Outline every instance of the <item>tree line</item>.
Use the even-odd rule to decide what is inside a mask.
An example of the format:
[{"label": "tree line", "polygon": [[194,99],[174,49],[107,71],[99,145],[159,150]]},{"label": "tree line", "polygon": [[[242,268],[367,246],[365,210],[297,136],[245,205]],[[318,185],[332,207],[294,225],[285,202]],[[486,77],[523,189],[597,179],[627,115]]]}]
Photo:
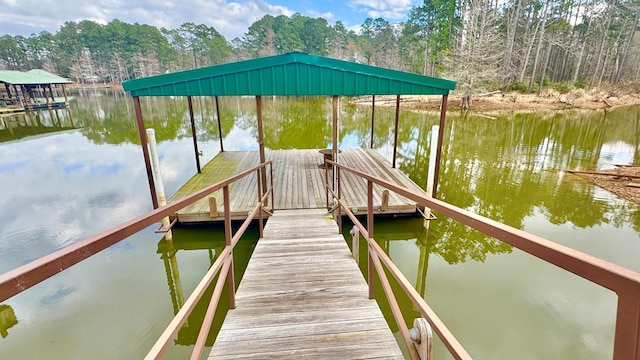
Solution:
[{"label": "tree line", "polygon": [[640,0],[425,0],[422,4],[411,9],[405,22],[394,24],[382,18],[368,18],[360,26],[358,32],[347,28],[340,20],[331,25],[324,19],[295,14],[289,17],[266,15],[252,24],[242,37],[227,40],[213,27],[203,24],[185,23],[175,29],[157,28],[153,26],[114,20],[105,25],[86,20],[78,22],[67,22],[54,34],[44,31],[27,37],[6,34],[0,37],[0,67],[18,70],[41,68],[80,82],[120,82],[128,79],[263,56],[299,51],[434,76],[447,77],[458,81],[459,92],[470,97],[473,93],[498,89],[534,92],[552,84],[561,91],[573,87],[598,87],[604,84],[640,83]]}]

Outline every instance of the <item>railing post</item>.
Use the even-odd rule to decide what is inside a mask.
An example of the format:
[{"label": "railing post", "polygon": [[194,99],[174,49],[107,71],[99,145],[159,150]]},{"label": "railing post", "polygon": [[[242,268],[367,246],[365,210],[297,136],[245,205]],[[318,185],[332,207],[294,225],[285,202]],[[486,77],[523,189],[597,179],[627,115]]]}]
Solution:
[{"label": "railing post", "polygon": [[623,360],[640,359],[640,351],[639,347],[640,339],[640,294],[634,291],[632,292],[622,292],[618,293],[618,301],[614,342],[613,360]]},{"label": "railing post", "polygon": [[224,215],[225,240],[226,246],[230,247],[230,254],[229,271],[227,275],[227,279],[229,291],[229,309],[235,309],[235,286],[234,273],[233,250],[231,241],[232,237],[231,231],[231,217],[230,210],[229,189],[229,185],[223,187]]},{"label": "railing post", "polygon": [[359,265],[359,242],[360,234],[359,229],[358,227],[354,225],[351,230],[350,233],[352,236],[352,250],[353,256],[357,264],[358,263]]},{"label": "railing post", "polygon": [[340,235],[342,232],[342,215],[340,202],[341,196],[341,175],[340,168],[336,166],[337,176],[337,199],[338,203],[337,208],[337,221],[339,233]]},{"label": "railing post", "polygon": [[[272,214],[275,209],[274,195],[273,178],[273,163],[271,162],[269,163],[270,169],[270,177],[271,197],[271,213],[272,211]],[[269,206],[269,204],[266,205]]]},{"label": "railing post", "polygon": [[324,160],[325,180],[325,192],[326,204],[327,210],[330,210],[329,199],[328,179],[328,164],[326,160]]},{"label": "railing post", "polygon": [[259,238],[263,238],[263,212],[262,208],[263,204],[262,199],[263,195],[262,191],[261,174],[264,174],[266,168],[264,167],[257,170],[256,169],[257,185],[258,187],[257,192],[258,196],[258,200],[260,204],[259,217]]},{"label": "railing post", "polygon": [[373,262],[372,251],[370,243],[374,240],[373,208],[373,184],[371,180],[367,180],[367,227],[368,237],[367,241],[368,257],[368,274],[369,296],[370,299],[374,299],[375,295],[375,270]]}]

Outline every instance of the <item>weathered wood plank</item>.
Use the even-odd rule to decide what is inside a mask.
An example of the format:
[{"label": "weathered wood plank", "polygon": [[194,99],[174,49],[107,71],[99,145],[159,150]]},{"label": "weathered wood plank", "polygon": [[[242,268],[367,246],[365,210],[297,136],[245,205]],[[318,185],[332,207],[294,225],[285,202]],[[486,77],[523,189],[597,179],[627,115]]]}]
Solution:
[{"label": "weathered wood plank", "polygon": [[265,226],[263,238],[259,240],[236,294],[236,309],[229,311],[208,359],[253,358],[257,359],[308,358],[371,359],[403,359],[402,354],[375,300],[368,299],[368,287],[342,236],[337,234],[337,224],[326,215],[325,209],[276,211]]},{"label": "weathered wood plank", "polygon": [[[270,204],[276,209],[312,209],[325,207],[324,170],[317,166],[322,163],[322,154],[315,150],[277,150],[267,151],[266,157],[273,162],[274,188],[275,204]],[[202,174],[197,174],[191,179],[171,197],[170,201],[196,191],[257,164],[259,160],[258,152],[222,152],[202,168]],[[404,174],[398,169],[392,169],[387,161],[372,149],[344,149],[338,158],[340,162],[416,191],[424,192]],[[257,202],[257,182],[255,174],[234,183],[230,188],[232,219],[244,219]],[[342,180],[342,196],[352,209],[356,208],[361,213],[366,212],[366,181],[356,176],[345,173]],[[203,199],[177,212],[180,222],[199,221],[221,221],[223,217],[222,191],[218,191],[211,195],[217,199],[219,216],[215,218],[210,217],[208,200]],[[383,213],[408,213],[415,212],[415,203],[390,191],[388,210]],[[377,209],[380,205],[383,188],[374,184],[374,205]]]}]

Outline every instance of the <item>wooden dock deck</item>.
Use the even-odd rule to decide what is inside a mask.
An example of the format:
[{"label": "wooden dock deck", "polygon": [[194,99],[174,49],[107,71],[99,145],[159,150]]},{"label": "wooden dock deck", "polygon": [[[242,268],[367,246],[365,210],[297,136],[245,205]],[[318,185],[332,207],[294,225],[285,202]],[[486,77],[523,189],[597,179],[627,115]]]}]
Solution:
[{"label": "wooden dock deck", "polygon": [[[311,209],[326,208],[324,184],[325,174],[323,169],[318,166],[323,163],[323,156],[317,150],[272,150],[266,152],[266,159],[273,161],[275,205],[273,209]],[[227,152],[219,154],[202,168],[202,173],[195,175],[171,197],[170,201],[180,198],[258,164],[259,158],[258,152]],[[339,162],[416,191],[424,193],[423,189],[410,180],[408,176],[398,169],[392,168],[390,163],[372,149],[343,149],[339,156]],[[230,186],[231,218],[237,220],[245,219],[257,201],[257,181],[255,175],[250,175]],[[177,212],[178,222],[210,222],[223,220],[222,190],[211,195],[216,198],[219,216],[213,216],[209,208],[209,200],[205,198]],[[356,207],[358,212],[365,213],[367,208],[366,180],[345,172],[342,179],[342,196],[352,208]],[[390,191],[387,209],[381,209],[383,188],[374,184],[374,203],[378,214],[415,213],[416,203]]]},{"label": "wooden dock deck", "polygon": [[264,235],[257,244],[236,294],[236,309],[229,310],[208,359],[297,359],[302,357],[316,359],[405,359],[375,300],[368,299],[368,287],[332,217],[323,209],[309,210],[276,210],[265,226]]}]

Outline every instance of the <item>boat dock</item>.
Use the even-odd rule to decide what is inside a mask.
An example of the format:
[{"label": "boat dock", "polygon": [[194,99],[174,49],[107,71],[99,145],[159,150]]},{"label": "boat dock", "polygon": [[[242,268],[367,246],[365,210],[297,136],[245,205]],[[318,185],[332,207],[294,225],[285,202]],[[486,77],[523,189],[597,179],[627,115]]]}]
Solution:
[{"label": "boat dock", "polygon": [[265,226],[263,237],[258,242],[236,294],[236,309],[229,310],[208,359],[267,358],[290,359],[304,357],[334,359],[405,359],[376,301],[368,298],[368,286],[334,220],[324,209],[307,210],[276,210]]},{"label": "boat dock", "polygon": [[[324,188],[325,172],[323,165],[323,156],[318,149],[313,150],[266,150],[266,159],[273,162],[274,205],[271,209],[318,209],[327,207]],[[202,168],[202,173],[195,175],[168,200],[171,202],[259,164],[259,154],[255,151],[235,152],[226,151],[219,154]],[[373,149],[343,149],[339,154],[339,162],[426,195],[424,191],[399,169],[395,168]],[[175,214],[180,222],[215,222],[224,220],[223,211],[222,191],[217,191],[208,198],[202,199],[180,210]],[[257,179],[254,175],[246,177],[230,186],[230,196],[231,218],[235,220],[244,220],[257,202]],[[382,187],[374,184],[374,206],[378,214],[416,213],[416,203],[392,192],[384,196]],[[367,189],[366,181],[350,173],[346,173],[342,175],[341,189],[342,197],[358,212],[364,214],[367,209]],[[215,210],[213,205],[211,198],[215,198]],[[329,183],[333,180],[329,172]]]}]

